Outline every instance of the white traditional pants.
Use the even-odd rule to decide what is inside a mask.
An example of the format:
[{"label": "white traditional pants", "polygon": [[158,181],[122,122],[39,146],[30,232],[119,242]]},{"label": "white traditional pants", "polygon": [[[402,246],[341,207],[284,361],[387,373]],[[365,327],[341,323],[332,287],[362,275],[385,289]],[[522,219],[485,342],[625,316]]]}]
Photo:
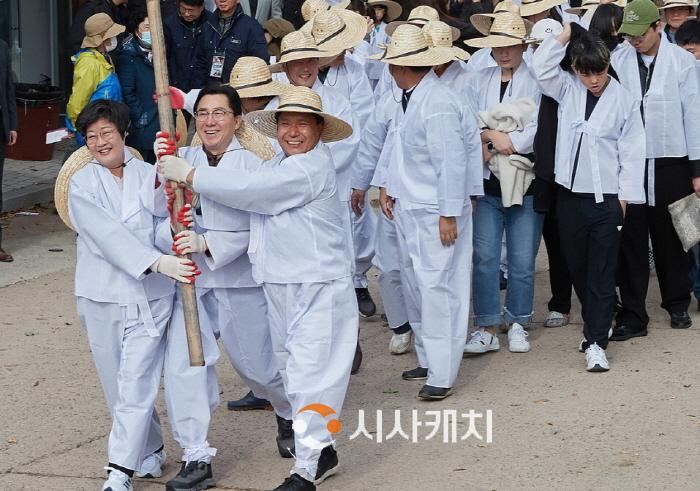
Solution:
[{"label": "white traditional pants", "polygon": [[86,329],[90,347],[112,419],[112,424],[108,444],[108,461],[130,470],[138,470],[144,458],[163,446],[160,423],[154,408],[155,402],[160,386],[165,346],[165,332],[173,309],[173,296],[169,296],[148,302],[157,333],[148,333],[137,304],[121,305],[114,303],[97,302],[81,297],[77,297],[77,312]]},{"label": "white traditional pants", "polygon": [[[358,334],[358,319],[357,304],[351,277],[321,283],[277,284],[267,283],[263,285],[268,304],[268,311],[273,346],[294,415],[296,460],[293,471],[310,480],[314,480],[320,453],[323,448],[333,443],[333,438],[327,427],[328,421],[339,418],[348,385]],[[335,413],[325,417],[315,411],[299,411],[311,404],[321,404],[332,409]]]},{"label": "white traditional pants", "polygon": [[401,279],[401,264],[395,220],[390,220],[381,212],[377,222],[377,229],[376,252],[372,262],[379,271],[378,281],[379,289],[388,323],[390,328],[395,329],[408,322],[408,317]]},{"label": "white traditional pants", "polygon": [[409,320],[416,337],[416,350],[420,366],[428,369],[428,385],[451,389],[457,376],[463,353],[463,346],[466,339],[469,315],[472,238],[471,205],[467,200],[461,217],[457,217],[458,238],[454,246],[442,246],[439,231],[439,213],[437,207],[431,208],[408,206],[397,199],[394,214],[397,225],[403,282],[408,308]]},{"label": "white traditional pants", "polygon": [[372,259],[375,253],[375,244],[378,220],[377,213],[373,210],[370,202],[369,193],[365,193],[365,199],[363,212],[359,217],[353,212],[351,207],[349,207],[353,234],[353,242],[355,258],[355,273],[353,278],[354,288],[368,288],[368,283],[366,275],[372,265]]}]

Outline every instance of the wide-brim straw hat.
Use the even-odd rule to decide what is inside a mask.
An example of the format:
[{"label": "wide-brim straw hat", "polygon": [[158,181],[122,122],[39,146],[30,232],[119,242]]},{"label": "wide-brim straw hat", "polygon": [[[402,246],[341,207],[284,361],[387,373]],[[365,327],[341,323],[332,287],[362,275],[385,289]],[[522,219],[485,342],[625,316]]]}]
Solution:
[{"label": "wide-brim straw hat", "polygon": [[348,49],[355,47],[363,40],[367,33],[367,23],[365,18],[354,12],[347,10],[340,10],[334,9],[319,12],[313,16],[312,20],[306,23],[300,30],[311,35],[320,49],[336,56]]},{"label": "wide-brim straw hat", "polygon": [[450,26],[443,22],[439,21],[429,21],[422,29],[424,35],[433,48],[448,50],[456,60],[466,61],[470,58],[470,54],[466,50],[453,46],[453,42],[456,40],[453,36]]},{"label": "wide-brim straw hat", "polygon": [[673,8],[681,7],[685,7],[692,10],[692,14],[687,19],[696,19],[695,10],[698,6],[698,2],[693,0],[664,0],[663,6],[658,7],[662,15],[665,15],[665,10]]},{"label": "wide-brim straw hat", "polygon": [[465,41],[468,46],[479,48],[496,48],[530,44],[536,41],[528,36],[528,29],[524,20],[521,16],[510,12],[504,12],[494,16],[487,36],[482,38],[476,38]]},{"label": "wide-brim straw hat", "polygon": [[[430,6],[421,5],[412,9],[407,20],[403,21],[393,21],[388,24],[385,30],[388,35],[391,37],[398,26],[408,24],[421,28],[430,21],[439,21],[440,19],[438,11]],[[454,40],[461,36],[459,29],[451,26]]]},{"label": "wide-brim straw hat", "polygon": [[[520,7],[510,0],[505,0],[497,4],[493,13],[483,14],[475,14],[470,17],[470,21],[477,31],[479,31],[483,36],[488,36],[494,18],[501,13],[511,13],[522,17]],[[523,18],[527,30],[529,32],[533,24]]]},{"label": "wide-brim straw hat", "polygon": [[398,3],[394,1],[390,0],[370,0],[366,2],[367,7],[383,7],[386,9],[386,13],[384,17],[384,22],[388,23],[394,20],[400,16],[403,10],[402,6]]},{"label": "wide-brim straw hat", "polygon": [[455,58],[452,51],[438,48],[433,48],[424,35],[422,28],[412,25],[407,25],[398,26],[386,47],[384,51],[378,54],[368,57],[369,59],[383,62],[388,64],[400,66],[435,66],[444,64],[454,60]]},{"label": "wide-brim straw hat", "polygon": [[247,123],[259,132],[270,138],[277,138],[277,121],[276,116],[281,113],[300,113],[311,114],[321,117],[324,121],[324,128],[320,139],[325,142],[333,142],[345,139],[352,135],[353,129],[347,122],[323,112],[322,102],[319,95],[310,88],[299,86],[292,86],[281,95],[278,109],[256,111],[249,113],[245,116]]},{"label": "wide-brim straw hat", "polygon": [[551,10],[550,9],[565,3],[566,0],[523,0],[520,6],[520,16],[526,17],[547,11]]},{"label": "wide-brim straw hat", "polygon": [[269,66],[270,72],[274,73],[284,71],[284,64],[291,61],[314,58],[318,58],[322,61],[335,58],[337,56],[320,49],[311,35],[302,31],[295,31],[285,36],[282,40],[280,57],[275,64]]},{"label": "wide-brim straw hat", "polygon": [[[268,160],[275,156],[275,151],[273,147],[266,136],[257,131],[253,128],[244,120],[235,133],[236,138],[243,148],[253,153],[263,160]],[[192,139],[190,146],[202,146],[202,141],[196,132]]]},{"label": "wide-brim straw hat", "polygon": [[179,148],[186,146],[186,144],[188,133],[188,126],[182,110],[176,110],[175,123],[176,129],[176,133],[180,135],[180,138],[176,142],[176,146]]},{"label": "wide-brim straw hat", "polygon": [[317,13],[331,9],[336,10],[345,10],[350,4],[350,0],[343,0],[340,2],[332,5],[324,0],[306,0],[301,7],[301,12],[303,20],[306,22],[310,21]]},{"label": "wide-brim straw hat", "polygon": [[269,19],[263,23],[263,29],[270,34],[273,38],[280,39],[286,35],[296,30],[293,24],[285,19],[271,18],[273,19]]},{"label": "wide-brim straw hat", "polygon": [[[74,227],[70,220],[69,211],[69,190],[70,182],[74,174],[92,162],[94,158],[87,146],[83,146],[73,152],[60,169],[55,182],[54,195],[54,203],[59,216],[66,226],[75,231]],[[142,156],[136,149],[129,147],[125,147],[135,157],[141,160]]]},{"label": "wide-brim straw hat", "polygon": [[82,42],[81,48],[98,48],[107,39],[117,36],[125,31],[125,26],[115,23],[110,16],[105,13],[98,13],[89,17],[85,22],[85,36]]},{"label": "wide-brim straw hat", "polygon": [[[600,4],[600,0],[584,0],[580,7],[574,7],[566,9],[565,8],[565,12],[581,16],[582,15],[589,10],[593,10],[597,8]],[[613,4],[623,8],[627,5],[627,0],[616,0]]]},{"label": "wide-brim straw hat", "polygon": [[246,56],[238,59],[231,72],[229,80],[229,85],[236,90],[240,98],[271,97],[279,95],[284,90],[285,85],[276,80],[272,80],[272,75],[268,66],[265,61],[257,57]]}]

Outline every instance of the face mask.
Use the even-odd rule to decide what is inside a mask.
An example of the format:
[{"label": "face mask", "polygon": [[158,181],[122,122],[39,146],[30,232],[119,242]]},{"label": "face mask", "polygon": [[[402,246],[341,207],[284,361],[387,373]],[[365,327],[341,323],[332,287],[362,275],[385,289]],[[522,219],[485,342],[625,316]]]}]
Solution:
[{"label": "face mask", "polygon": [[152,41],[150,30],[146,32],[140,33],[140,38],[144,45],[151,47]]},{"label": "face mask", "polygon": [[105,48],[107,52],[111,52],[115,50],[118,46],[118,42],[116,38],[110,38],[109,42],[105,45]]}]

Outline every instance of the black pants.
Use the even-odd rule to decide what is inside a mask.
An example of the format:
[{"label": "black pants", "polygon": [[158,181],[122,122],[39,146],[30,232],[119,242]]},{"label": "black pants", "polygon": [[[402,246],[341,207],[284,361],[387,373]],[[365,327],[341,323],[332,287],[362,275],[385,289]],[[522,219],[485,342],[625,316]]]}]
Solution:
[{"label": "black pants", "polygon": [[668,159],[656,159],[655,172],[655,206],[641,205],[628,205],[621,242],[618,277],[622,307],[616,318],[616,325],[625,325],[632,329],[642,329],[647,327],[649,319],[646,309],[646,302],[649,280],[648,236],[651,240],[662,301],[661,307],[670,313],[687,311],[691,300],[690,294],[691,286],[689,275],[691,265],[689,255],[684,252],[666,206],[692,193],[691,172],[687,158]]},{"label": "black pants", "polygon": [[543,230],[543,236],[548,256],[549,264],[549,273],[550,285],[552,296],[548,303],[548,310],[555,311],[564,314],[569,314],[571,309],[572,284],[562,250],[557,219],[557,204],[558,186],[554,185],[551,194],[550,206],[545,216]]},{"label": "black pants", "polygon": [[603,203],[596,203],[593,196],[572,193],[561,187],[557,199],[557,212],[561,246],[572,281],[574,289],[581,303],[585,337],[584,350],[589,344],[596,343],[605,350],[608,343],[608,332],[611,326],[614,313],[617,262],[621,232],[619,228],[623,223],[623,213],[616,195],[605,195]]},{"label": "black pants", "polygon": [[[2,191],[3,183],[3,177],[5,157],[5,151],[6,137],[3,125],[0,118],[0,212],[2,212],[3,202],[3,195]],[[0,250],[2,247],[2,227],[0,227]]]}]

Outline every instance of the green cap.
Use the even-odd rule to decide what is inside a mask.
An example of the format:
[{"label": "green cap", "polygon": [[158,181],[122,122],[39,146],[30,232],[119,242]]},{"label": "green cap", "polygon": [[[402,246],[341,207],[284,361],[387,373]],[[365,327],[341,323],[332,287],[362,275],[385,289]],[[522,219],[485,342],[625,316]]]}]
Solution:
[{"label": "green cap", "polygon": [[660,16],[658,8],[651,0],[632,0],[624,9],[623,18],[623,22],[618,31],[619,34],[625,34],[633,36],[643,36],[653,22],[660,20]]}]

